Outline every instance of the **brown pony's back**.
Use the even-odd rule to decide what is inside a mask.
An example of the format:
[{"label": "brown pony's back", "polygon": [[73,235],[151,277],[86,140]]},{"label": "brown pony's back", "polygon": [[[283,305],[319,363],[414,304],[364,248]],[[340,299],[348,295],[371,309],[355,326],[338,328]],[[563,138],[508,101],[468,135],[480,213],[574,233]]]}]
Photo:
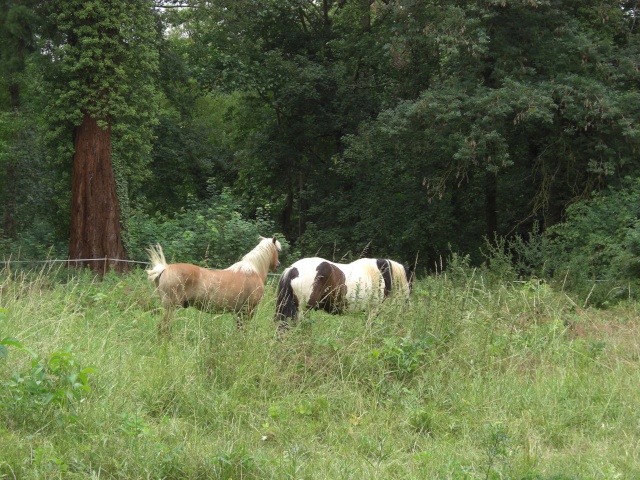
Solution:
[{"label": "brown pony's back", "polygon": [[241,274],[228,270],[209,270],[190,264],[178,263],[167,266],[157,281],[162,303],[165,308],[174,308],[178,306],[193,306],[202,310],[211,311],[228,311],[239,313],[245,308],[250,311],[257,305],[263,296],[264,288],[264,278],[257,274]]}]

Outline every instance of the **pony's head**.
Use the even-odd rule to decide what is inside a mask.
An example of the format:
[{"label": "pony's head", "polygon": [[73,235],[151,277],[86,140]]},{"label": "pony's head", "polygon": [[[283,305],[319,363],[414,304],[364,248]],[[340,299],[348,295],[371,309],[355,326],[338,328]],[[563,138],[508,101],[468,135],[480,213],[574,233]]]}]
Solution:
[{"label": "pony's head", "polygon": [[279,253],[282,248],[281,243],[277,240],[275,236],[270,238],[259,236],[260,244],[258,245],[263,245],[268,246],[271,253],[270,258],[269,268],[271,272],[275,273],[280,266],[279,257]]}]

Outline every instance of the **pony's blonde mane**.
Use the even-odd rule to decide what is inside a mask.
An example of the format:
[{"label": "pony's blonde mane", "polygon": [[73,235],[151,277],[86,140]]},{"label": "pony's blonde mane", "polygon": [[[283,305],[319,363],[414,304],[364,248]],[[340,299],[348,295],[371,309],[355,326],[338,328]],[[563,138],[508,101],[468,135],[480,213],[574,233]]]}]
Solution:
[{"label": "pony's blonde mane", "polygon": [[375,259],[371,262],[366,262],[364,265],[363,270],[366,274],[371,280],[373,285],[380,282],[378,281],[381,277],[380,271],[375,263]]},{"label": "pony's blonde mane", "polygon": [[274,250],[281,251],[281,246],[280,242],[276,240],[274,243],[272,238],[265,238],[261,237],[260,243],[251,251],[244,256],[242,260],[230,266],[226,270],[248,274],[266,275],[268,273]]}]

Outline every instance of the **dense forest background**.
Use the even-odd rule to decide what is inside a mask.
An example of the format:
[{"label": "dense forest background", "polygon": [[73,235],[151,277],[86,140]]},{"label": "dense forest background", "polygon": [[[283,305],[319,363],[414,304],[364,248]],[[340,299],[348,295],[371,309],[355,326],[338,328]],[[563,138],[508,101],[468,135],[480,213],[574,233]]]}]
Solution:
[{"label": "dense forest background", "polygon": [[[508,0],[426,2],[421,0],[294,0],[146,1],[132,2],[0,0],[0,254],[6,258],[74,257],[88,243],[76,234],[88,217],[71,197],[92,193],[71,183],[82,137],[109,145],[104,157],[94,154],[93,162],[113,172],[116,196],[104,210],[119,219],[112,242],[122,242],[118,255],[145,261],[147,246],[160,241],[173,259],[222,266],[253,246],[256,234],[281,236],[289,257],[319,255],[338,260],[365,256],[386,256],[417,265],[419,273],[435,268],[454,254],[471,265],[503,261],[516,275],[561,277],[566,285],[595,280],[615,283],[606,290],[631,294],[640,268],[640,129],[638,0],[617,2]],[[107,174],[87,174],[88,185]]]}]

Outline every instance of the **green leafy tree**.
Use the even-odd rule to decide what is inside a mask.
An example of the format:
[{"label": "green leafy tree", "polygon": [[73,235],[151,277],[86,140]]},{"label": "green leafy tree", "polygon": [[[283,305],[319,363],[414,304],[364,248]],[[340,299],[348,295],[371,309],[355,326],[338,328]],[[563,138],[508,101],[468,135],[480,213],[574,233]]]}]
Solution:
[{"label": "green leafy tree", "polygon": [[21,114],[21,88],[24,82],[24,74],[29,57],[37,48],[36,32],[42,22],[37,12],[38,0],[1,0],[0,5],[0,84],[6,100],[2,101],[2,117],[0,121],[0,165],[4,174],[1,183],[3,219],[2,229],[6,237],[14,239],[19,229],[17,217],[19,192],[17,188],[18,184],[19,172],[24,166],[21,160],[24,156],[19,144],[25,122]]},{"label": "green leafy tree", "polygon": [[[341,203],[351,206],[350,222],[353,241],[363,244],[371,239],[388,244],[404,232],[396,227],[413,226],[426,216],[423,226],[407,234],[407,244],[428,253],[434,244],[440,248],[447,238],[465,253],[477,250],[483,236],[508,235],[530,228],[536,219],[545,228],[559,221],[567,204],[606,184],[616,184],[621,175],[637,175],[638,119],[637,71],[630,67],[638,57],[633,15],[621,15],[619,4],[599,4],[598,22],[580,3],[567,8],[556,2],[533,4],[511,1],[497,3],[448,3],[431,6],[418,1],[411,6],[389,5],[392,14],[378,18],[383,24],[392,18],[390,29],[412,26],[390,41],[390,55],[397,57],[392,67],[400,71],[408,69],[421,57],[413,53],[420,50],[430,66],[423,76],[396,77],[404,97],[381,112],[375,121],[361,124],[358,134],[348,137],[348,148],[338,161],[339,173],[356,186]],[[395,224],[383,214],[388,208],[412,220]],[[434,211],[443,213],[439,220]]]},{"label": "green leafy tree", "polygon": [[[68,217],[68,204],[74,205],[71,224],[58,220],[58,238],[72,230],[73,256],[121,256],[103,251],[78,251],[94,239],[79,219],[109,218],[110,237],[123,224],[123,245],[141,250],[140,237],[127,239],[127,226],[129,197],[137,219],[145,218],[145,235],[164,219],[182,225],[194,218],[204,226],[212,221],[196,217],[224,195],[241,218],[250,223],[270,211],[298,252],[337,256],[391,256],[432,265],[453,248],[480,261],[483,240],[527,234],[537,224],[543,232],[566,217],[568,206],[598,190],[622,185],[622,177],[638,177],[639,122],[637,17],[633,3],[491,1],[469,2],[294,0],[192,2],[156,1],[156,16],[151,2],[55,2],[45,2],[49,19],[40,31],[48,61],[37,64],[48,82],[36,90],[50,93],[46,118],[54,127],[48,141],[57,182],[56,207]],[[116,186],[100,196],[109,206],[103,215],[94,215],[80,202],[71,203],[70,192],[80,200],[86,181],[72,190],[70,159],[79,160],[78,179],[90,177],[82,139],[90,138],[108,160],[97,162],[107,171],[97,176]],[[625,241],[634,248],[638,232],[630,230]],[[114,208],[115,189],[121,214]],[[198,240],[195,253],[208,243]]]},{"label": "green leafy tree", "polygon": [[[412,262],[418,251],[423,262],[430,265],[450,249],[480,254],[483,238],[527,232],[536,223],[544,229],[560,221],[568,204],[627,175],[637,175],[638,119],[637,74],[633,66],[638,56],[633,12],[630,5],[541,2],[458,2],[278,1],[257,2],[245,0],[201,3],[199,7],[172,11],[180,30],[180,50],[193,79],[214,98],[233,92],[235,101],[223,114],[229,129],[219,161],[219,186],[232,184],[235,195],[242,198],[247,217],[267,203],[278,213],[284,232],[302,251],[341,255],[393,255]],[[190,153],[177,163],[183,167],[195,164]],[[190,178],[182,191],[199,195]],[[188,152],[185,142],[169,147],[174,152]]]},{"label": "green leafy tree", "polygon": [[208,198],[212,177],[220,187],[232,184],[236,174],[231,161],[233,145],[232,133],[236,127],[228,115],[238,103],[236,96],[227,94],[209,95],[200,88],[194,77],[195,73],[186,60],[189,41],[178,27],[166,34],[160,43],[160,49],[158,86],[161,93],[161,98],[158,121],[154,128],[153,148],[151,152],[150,175],[132,197],[132,201],[151,213],[159,210],[167,214],[186,208],[196,199],[204,200]]},{"label": "green leafy tree", "polygon": [[218,2],[186,13],[184,26],[193,42],[189,54],[201,86],[213,92],[242,92],[230,117],[236,128],[232,142],[235,151],[229,171],[237,171],[234,189],[243,199],[250,215],[268,199],[279,215],[283,230],[288,237],[298,237],[303,231],[314,203],[342,187],[333,181],[332,156],[341,151],[341,138],[346,133],[353,132],[361,120],[368,118],[377,110],[379,92],[368,85],[374,78],[367,73],[370,67],[361,63],[352,65],[352,56],[338,52],[348,42],[339,40],[354,24],[362,31],[369,6],[361,3],[327,1],[321,3],[292,1],[264,2]]},{"label": "green leafy tree", "polygon": [[[129,2],[123,1],[54,1],[45,3],[48,14],[48,40],[44,47],[50,63],[44,67],[48,91],[52,95],[47,113],[52,129],[50,140],[55,147],[60,169],[67,168],[69,159],[73,158],[71,186],[70,258],[85,259],[99,258],[126,259],[123,229],[127,217],[121,210],[128,202],[128,185],[138,179],[148,160],[152,127],[155,121],[156,103],[154,76],[158,68],[157,23],[152,1]],[[94,270],[102,272],[105,262],[86,262]],[[110,262],[108,267],[118,270],[125,268],[124,263]]]}]

